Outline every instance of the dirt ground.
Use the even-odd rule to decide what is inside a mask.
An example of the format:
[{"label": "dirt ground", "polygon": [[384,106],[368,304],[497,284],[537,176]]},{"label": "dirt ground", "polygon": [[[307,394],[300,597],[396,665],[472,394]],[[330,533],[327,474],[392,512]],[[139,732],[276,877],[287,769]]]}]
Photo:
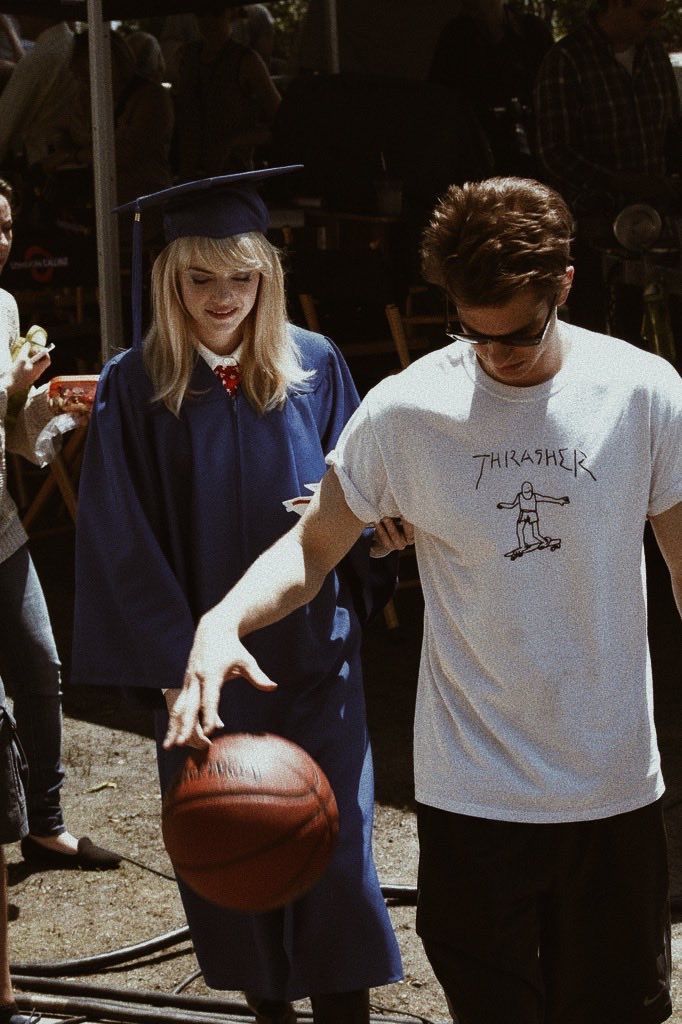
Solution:
[{"label": "dirt ground", "polygon": [[[65,745],[67,777],[63,798],[69,829],[126,854],[121,869],[101,874],[75,871],[26,872],[18,847],[8,847],[10,897],[16,916],[9,927],[13,962],[28,963],[57,960],[108,951],[168,932],[184,924],[183,913],[159,832],[160,805],[153,745],[146,716],[122,704],[115,691],[67,689],[65,697]],[[417,847],[411,771],[411,729],[421,629],[421,600],[417,591],[403,591],[397,599],[401,623],[398,637],[389,634],[381,620],[366,633],[365,650],[367,701],[377,774],[375,853],[381,881],[385,884],[416,885]],[[679,630],[659,567],[654,557],[650,571],[651,633],[657,689],[657,716],[668,786],[667,807],[675,915],[682,919],[682,803],[682,697],[679,693]],[[413,906],[394,906],[390,911],[403,956],[405,981],[371,993],[375,1011],[415,1015],[417,1020],[448,1021],[446,1005],[415,935]],[[60,650],[68,672],[72,597],[72,535],[67,532],[32,542],[33,553],[44,582]],[[98,984],[171,992],[197,968],[190,946],[186,944],[83,980]],[[682,1024],[682,923],[674,926],[676,1013],[671,1020]],[[200,980],[192,981],[187,993],[210,994]]]}]

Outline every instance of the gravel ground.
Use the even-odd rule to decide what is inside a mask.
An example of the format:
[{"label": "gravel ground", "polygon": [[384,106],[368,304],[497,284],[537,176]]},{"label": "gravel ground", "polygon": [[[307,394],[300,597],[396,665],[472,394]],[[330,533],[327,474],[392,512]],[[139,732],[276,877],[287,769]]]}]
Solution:
[{"label": "gravel ground", "polygon": [[[166,877],[172,870],[160,840],[159,821],[160,807],[152,742],[146,736],[110,725],[68,719],[66,730],[69,782],[64,801],[70,828],[125,853],[127,859],[119,870],[103,873],[56,871],[27,874],[17,846],[8,849],[11,902],[19,908],[19,917],[10,925],[13,962],[57,960],[112,950],[174,930],[185,922],[174,882]],[[406,981],[373,992],[373,1003],[396,1012],[410,1011],[439,1021],[447,1018],[445,1007],[414,931],[414,909],[398,906],[390,911],[405,959]],[[376,853],[383,881],[414,884],[416,876],[416,832],[413,811],[384,805],[377,808]],[[196,962],[188,942],[126,968],[122,967],[88,977],[88,981],[106,986],[143,988],[170,992],[196,969]],[[198,980],[187,990],[193,994],[210,994]]]}]

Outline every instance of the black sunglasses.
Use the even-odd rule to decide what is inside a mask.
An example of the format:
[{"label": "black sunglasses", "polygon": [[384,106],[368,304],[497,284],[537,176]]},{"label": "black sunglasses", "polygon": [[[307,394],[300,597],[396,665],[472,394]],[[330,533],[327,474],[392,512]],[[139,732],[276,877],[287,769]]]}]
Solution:
[{"label": "black sunglasses", "polygon": [[552,298],[547,316],[540,332],[532,336],[528,336],[512,334],[495,336],[491,337],[465,331],[458,317],[451,315],[451,309],[448,296],[446,294],[446,319],[445,334],[453,340],[476,345],[485,345],[493,343],[500,343],[511,346],[520,347],[532,347],[540,345],[545,339],[553,314],[556,308],[556,295]]}]

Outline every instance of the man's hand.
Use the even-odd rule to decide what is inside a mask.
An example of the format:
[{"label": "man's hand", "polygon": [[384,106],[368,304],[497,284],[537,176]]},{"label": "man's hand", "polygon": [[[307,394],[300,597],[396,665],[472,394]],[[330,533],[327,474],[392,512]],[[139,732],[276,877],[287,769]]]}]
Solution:
[{"label": "man's hand", "polygon": [[[209,746],[211,741],[204,732],[199,722],[197,720],[185,744],[196,749],[203,749]],[[170,719],[174,717],[176,705],[184,690],[177,688],[167,689],[164,695]],[[218,725],[223,726],[222,721],[218,718]]]},{"label": "man's hand", "polygon": [[406,547],[414,544],[414,526],[404,519],[385,518],[375,525],[375,531],[370,548],[370,557],[379,558],[383,557],[395,550],[402,550]]},{"label": "man's hand", "polygon": [[[209,744],[208,736],[223,724],[218,715],[218,705],[223,684],[228,680],[242,677],[257,689],[267,692],[273,692],[278,686],[264,674],[254,659],[216,609],[211,609],[199,622],[182,689],[168,692],[166,697],[170,715],[169,727],[163,743],[164,748],[186,745],[203,747]],[[171,706],[167,699],[171,693],[177,694]]]}]

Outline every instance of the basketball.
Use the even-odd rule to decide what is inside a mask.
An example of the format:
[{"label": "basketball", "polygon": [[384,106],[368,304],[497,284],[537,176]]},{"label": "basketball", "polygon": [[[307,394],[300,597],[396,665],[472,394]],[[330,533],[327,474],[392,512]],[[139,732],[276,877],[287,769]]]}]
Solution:
[{"label": "basketball", "polygon": [[191,750],[182,769],[165,794],[162,806],[163,841],[177,875],[198,895],[220,906],[248,912],[262,912],[280,907],[303,895],[320,877],[330,861],[338,832],[338,812],[335,798],[327,778],[315,761],[298,745],[274,734],[236,734],[220,735],[206,751]]}]

